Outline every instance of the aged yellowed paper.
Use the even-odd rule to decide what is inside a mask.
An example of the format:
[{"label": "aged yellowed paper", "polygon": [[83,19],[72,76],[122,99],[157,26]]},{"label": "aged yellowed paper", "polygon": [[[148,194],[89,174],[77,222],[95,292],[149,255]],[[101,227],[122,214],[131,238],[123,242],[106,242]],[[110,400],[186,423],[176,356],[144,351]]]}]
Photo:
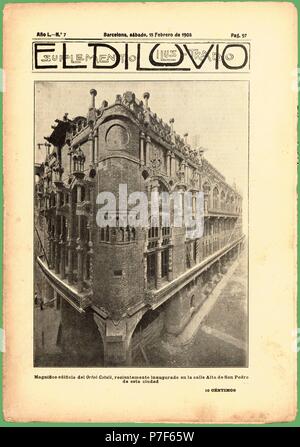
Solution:
[{"label": "aged yellowed paper", "polygon": [[123,4],[9,4],[4,11],[4,68],[6,85],[4,95],[4,307],[6,350],[4,357],[4,412],[7,421],[253,423],[292,421],[296,415],[296,276],[297,60],[297,11],[291,3],[174,3]]}]

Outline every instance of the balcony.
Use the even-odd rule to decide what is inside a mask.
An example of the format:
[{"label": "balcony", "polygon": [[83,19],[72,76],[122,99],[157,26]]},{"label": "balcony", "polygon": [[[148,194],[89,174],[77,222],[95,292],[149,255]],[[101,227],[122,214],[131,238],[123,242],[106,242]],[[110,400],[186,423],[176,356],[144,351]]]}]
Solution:
[{"label": "balcony", "polygon": [[92,294],[91,290],[87,290],[82,292],[77,291],[76,285],[69,284],[66,279],[62,280],[59,274],[55,273],[54,270],[50,269],[47,264],[43,256],[38,256],[37,261],[40,268],[51,285],[55,290],[79,312],[81,313],[85,312],[85,309],[91,305],[91,298]]},{"label": "balcony", "polygon": [[145,292],[145,300],[146,304],[150,306],[152,310],[155,309],[170,298],[194,279],[203,271],[207,269],[210,265],[214,264],[219,257],[224,255],[237,245],[244,240],[245,236],[241,235],[242,236],[237,237],[234,241],[227,244],[223,247],[209,255],[198,263],[173,280],[164,284],[162,284],[160,288],[156,290],[152,290],[148,289]]},{"label": "balcony", "polygon": [[205,216],[221,216],[235,217],[240,215],[241,213],[234,210],[229,207],[220,207],[209,205],[207,210],[205,210]]}]

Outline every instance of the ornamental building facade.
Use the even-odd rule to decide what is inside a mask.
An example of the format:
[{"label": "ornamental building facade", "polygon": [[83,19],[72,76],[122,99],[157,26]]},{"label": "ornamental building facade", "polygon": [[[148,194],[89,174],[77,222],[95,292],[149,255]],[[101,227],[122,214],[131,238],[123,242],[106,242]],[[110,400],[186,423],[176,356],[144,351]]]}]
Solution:
[{"label": "ornamental building facade", "polygon": [[[46,140],[46,155],[43,163],[35,165],[35,248],[37,272],[35,276],[39,284],[38,294],[42,296],[43,303],[53,303],[60,313],[59,340],[66,351],[81,350],[87,357],[89,349],[102,350],[105,365],[131,365],[136,351],[142,343],[154,334],[163,333],[175,340],[208,297],[220,279],[225,274],[232,259],[238,256],[244,244],[242,228],[242,197],[204,157],[202,151],[191,149],[185,134],[183,138],[176,133],[174,119],[165,124],[149,107],[149,93],[145,93],[141,102],[131,91],[117,96],[113,105],[103,101],[100,108],[95,106],[96,90],[90,90],[91,102],[87,114],[70,120],[67,114],[56,122]],[[96,201],[99,192],[110,191],[118,198],[120,184],[126,184],[128,194],[142,190],[149,198],[153,191],[162,192],[204,192],[204,234],[200,237],[187,237],[186,227],[154,226],[145,228],[119,225],[99,227],[96,222],[98,207]],[[119,208],[116,217],[121,220],[124,210]]]}]

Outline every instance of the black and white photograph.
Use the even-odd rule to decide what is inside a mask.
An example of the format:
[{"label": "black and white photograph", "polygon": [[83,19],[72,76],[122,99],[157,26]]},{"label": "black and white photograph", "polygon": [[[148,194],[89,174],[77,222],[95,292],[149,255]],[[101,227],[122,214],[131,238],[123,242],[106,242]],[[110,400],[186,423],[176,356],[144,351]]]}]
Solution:
[{"label": "black and white photograph", "polygon": [[[34,169],[35,176],[34,221],[34,365],[41,367],[101,367],[105,366],[164,367],[248,367],[248,273],[247,250],[248,130],[249,86],[247,81],[203,81],[75,82],[35,81],[35,134]],[[189,232],[185,197],[191,199],[191,218],[202,220],[200,232]],[[174,203],[182,204],[180,223],[174,216],[178,210]],[[153,205],[156,196],[157,220],[152,219]],[[162,206],[162,197],[167,197],[168,210]],[[138,218],[144,213],[148,213],[144,220]],[[194,212],[198,203],[200,212]]]}]

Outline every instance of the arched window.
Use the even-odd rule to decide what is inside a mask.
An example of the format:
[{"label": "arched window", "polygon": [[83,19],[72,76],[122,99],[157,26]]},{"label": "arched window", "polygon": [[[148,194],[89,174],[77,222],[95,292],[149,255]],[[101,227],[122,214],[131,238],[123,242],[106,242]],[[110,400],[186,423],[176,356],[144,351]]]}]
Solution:
[{"label": "arched window", "polygon": [[[158,212],[159,213],[158,218],[158,223],[155,216],[150,215],[149,220],[148,239],[159,238],[159,228],[161,228],[161,232],[162,236],[170,235],[170,223],[171,219],[170,212],[170,203],[165,202],[165,207],[163,207],[163,198],[162,194],[169,192],[167,188],[164,183],[160,182],[159,183],[157,191],[159,195]],[[155,219],[152,218],[155,217]],[[168,206],[169,203],[169,208]]]},{"label": "arched window", "polygon": [[220,209],[219,208],[219,191],[217,187],[216,186],[213,190],[213,208],[216,210]]},{"label": "arched window", "polygon": [[232,195],[230,199],[231,204],[230,202],[230,208],[231,212],[234,212],[234,196]]},{"label": "arched window", "polygon": [[211,207],[211,202],[210,195],[211,189],[210,185],[206,180],[203,185],[204,199],[204,203],[205,211],[207,212]]},{"label": "arched window", "polygon": [[55,192],[51,192],[50,199],[50,207],[55,207],[56,205],[56,197],[54,193]]},{"label": "arched window", "polygon": [[221,210],[224,210],[225,208],[225,193],[222,189],[221,193],[220,198],[221,196],[221,205],[220,203],[221,207]]},{"label": "arched window", "polygon": [[230,196],[229,191],[226,196],[226,211],[229,212],[230,210]]}]

